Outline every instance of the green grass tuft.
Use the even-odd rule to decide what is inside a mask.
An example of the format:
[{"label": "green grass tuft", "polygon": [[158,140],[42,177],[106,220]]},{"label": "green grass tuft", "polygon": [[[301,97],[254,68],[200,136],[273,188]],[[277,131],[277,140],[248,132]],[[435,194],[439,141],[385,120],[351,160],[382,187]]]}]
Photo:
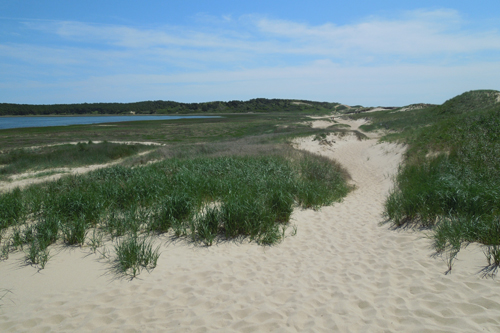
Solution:
[{"label": "green grass tuft", "polygon": [[129,273],[134,277],[139,274],[142,269],[153,269],[157,266],[157,261],[160,255],[159,250],[159,246],[154,249],[151,240],[144,238],[140,238],[136,235],[131,235],[122,240],[118,241],[115,247],[117,269],[123,273]]}]

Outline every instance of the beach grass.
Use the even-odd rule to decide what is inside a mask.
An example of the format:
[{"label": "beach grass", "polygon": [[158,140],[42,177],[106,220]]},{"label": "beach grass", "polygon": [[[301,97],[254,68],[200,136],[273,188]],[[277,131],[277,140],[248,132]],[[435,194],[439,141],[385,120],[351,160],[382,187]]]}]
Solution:
[{"label": "beach grass", "polygon": [[378,129],[382,125],[393,132],[384,138],[409,144],[406,158],[395,180],[395,188],[390,194],[385,203],[385,213],[395,226],[417,226],[433,230],[434,247],[438,253],[447,253],[450,270],[454,259],[461,248],[472,242],[477,242],[485,245],[485,253],[490,265],[499,266],[498,249],[500,245],[500,146],[500,104],[496,101],[500,93],[493,91],[473,91],[458,96],[439,106],[408,112],[385,112],[367,116],[372,117],[372,124],[366,129]]},{"label": "beach grass", "polygon": [[[8,208],[0,212],[0,229],[10,230],[10,237],[4,237],[2,243],[7,252],[24,250],[28,263],[44,268],[51,256],[49,246],[59,241],[69,246],[90,244],[94,253],[105,240],[113,241],[117,265],[123,272],[134,276],[144,268],[152,269],[160,253],[152,252],[145,238],[165,234],[175,238],[183,238],[208,247],[218,241],[245,238],[263,245],[275,245],[284,239],[294,207],[312,208],[316,209],[342,199],[351,189],[346,183],[347,173],[333,161],[310,153],[295,150],[285,144],[262,144],[257,138],[247,140],[247,145],[223,143],[190,148],[191,156],[170,157],[158,162],[146,165],[115,166],[80,175],[71,175],[54,181],[19,189],[0,195],[0,206]],[[138,259],[144,251],[156,260]],[[173,151],[167,150],[159,153],[167,156]],[[232,149],[238,149],[239,153],[231,154]]]},{"label": "beach grass", "polygon": [[117,255],[116,260],[116,267],[119,272],[127,273],[128,271],[134,277],[139,274],[142,269],[146,269],[150,270],[155,268],[160,255],[159,250],[159,246],[153,249],[152,241],[145,237],[139,237],[135,234],[134,234],[119,240],[115,246],[115,251]]}]

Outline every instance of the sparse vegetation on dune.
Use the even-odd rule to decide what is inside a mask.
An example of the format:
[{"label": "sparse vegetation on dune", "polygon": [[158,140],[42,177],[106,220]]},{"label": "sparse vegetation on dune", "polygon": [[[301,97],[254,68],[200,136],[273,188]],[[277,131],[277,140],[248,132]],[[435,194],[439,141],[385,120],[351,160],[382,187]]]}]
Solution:
[{"label": "sparse vegetation on dune", "polygon": [[[7,258],[12,251],[24,250],[27,262],[43,268],[51,258],[50,245],[57,243],[69,245],[88,245],[95,253],[107,241],[115,242],[115,269],[135,276],[143,269],[154,269],[160,253],[153,246],[152,236],[164,234],[209,246],[219,241],[244,238],[266,245],[276,244],[286,236],[293,208],[299,206],[317,208],[339,200],[349,192],[347,172],[331,161],[318,156],[293,150],[286,142],[298,136],[312,136],[321,141],[333,132],[342,135],[353,132],[361,141],[366,135],[335,124],[325,129],[311,128],[302,113],[229,116],[225,118],[168,122],[139,122],[99,128],[94,136],[112,139],[169,142],[167,146],[157,148],[148,155],[130,158],[124,164],[78,176],[69,176],[55,182],[36,185],[0,195],[0,256]],[[433,229],[434,248],[439,253],[447,253],[450,269],[458,251],[471,242],[483,243],[489,265],[485,272],[495,271],[500,264],[500,111],[499,91],[474,91],[460,95],[439,106],[425,105],[406,109],[402,112],[397,108],[374,112],[348,114],[352,119],[367,118],[371,123],[362,126],[363,131],[387,130],[383,140],[403,142],[408,145],[405,161],[395,179],[396,183],[385,204],[385,214],[395,227],[414,226]],[[83,143],[75,147],[46,148],[36,152],[12,150],[2,155],[2,170],[31,168],[52,153],[60,156],[70,148],[81,154],[101,146]],[[66,128],[7,130],[1,133],[15,148],[14,139],[27,144],[33,135],[45,142],[65,141],[71,132]],[[98,128],[88,125],[73,128],[73,134],[82,138]],[[126,153],[118,144],[119,157],[136,154],[140,147],[128,146]],[[66,166],[68,162],[63,159],[49,166]],[[95,153],[99,160],[117,158]],[[293,105],[307,107],[302,100]]]},{"label": "sparse vegetation on dune", "polygon": [[450,270],[454,258],[463,246],[471,242],[478,242],[485,245],[485,251],[490,267],[486,270],[496,270],[500,263],[500,106],[498,102],[499,91],[473,91],[458,96],[439,106],[402,113],[384,113],[370,115],[372,122],[368,129],[380,128],[381,124],[394,132],[386,136],[386,140],[400,140],[409,144],[405,164],[401,167],[396,180],[396,186],[386,201],[386,215],[396,226],[413,225],[434,229],[434,247],[440,253],[444,252],[448,254]]}]

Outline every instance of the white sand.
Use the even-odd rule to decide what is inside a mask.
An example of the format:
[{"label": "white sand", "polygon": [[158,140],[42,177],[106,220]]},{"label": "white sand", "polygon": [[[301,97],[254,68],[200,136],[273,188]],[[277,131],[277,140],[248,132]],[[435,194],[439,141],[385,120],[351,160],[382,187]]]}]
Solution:
[{"label": "white sand", "polygon": [[[113,143],[131,145],[139,144],[142,145],[165,146],[165,144],[160,143],[156,142],[144,141],[108,141],[109,143]],[[85,141],[73,141],[69,142],[62,142],[50,144],[40,145],[30,146],[25,148],[31,149],[36,148],[40,148],[56,146],[65,145],[76,145],[81,142],[82,143],[88,143]],[[91,141],[96,144],[103,142],[104,141]],[[117,126],[115,125],[100,125],[103,126]],[[9,149],[5,149],[7,150],[0,151],[1,152],[11,150]]]},{"label": "white sand", "polygon": [[326,128],[330,126],[335,124],[335,123],[330,121],[324,120],[318,120],[313,122],[312,123],[312,128]]},{"label": "white sand", "polygon": [[144,271],[133,281],[117,280],[89,249],[55,248],[45,270],[38,272],[32,267],[22,266],[22,254],[12,255],[8,261],[0,262],[0,288],[11,288],[12,294],[7,295],[0,310],[0,332],[83,331],[173,331],[202,331],[368,332],[498,332],[500,325],[500,284],[498,279],[482,278],[476,272],[486,263],[479,246],[460,253],[452,274],[444,275],[447,266],[442,258],[433,258],[430,241],[422,233],[389,230],[388,226],[380,226],[382,205],[401,157],[403,147],[389,144],[376,144],[376,140],[357,141],[353,136],[346,136],[331,146],[321,145],[311,139],[297,141],[298,148],[311,150],[337,159],[349,170],[357,187],[343,202],[318,210],[298,210],[292,215],[299,232],[275,247],[262,247],[255,244],[229,242],[208,248],[193,246],[184,241],[169,243],[162,237],[162,252],[156,269],[150,273]]}]

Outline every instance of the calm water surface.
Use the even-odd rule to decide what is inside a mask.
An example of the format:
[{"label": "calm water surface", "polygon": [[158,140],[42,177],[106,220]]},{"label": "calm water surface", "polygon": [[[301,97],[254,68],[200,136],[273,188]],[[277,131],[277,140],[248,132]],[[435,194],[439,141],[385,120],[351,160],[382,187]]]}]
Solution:
[{"label": "calm water surface", "polygon": [[35,127],[61,126],[106,123],[132,121],[153,120],[168,120],[192,118],[219,118],[219,116],[144,116],[140,115],[138,116],[81,116],[37,117],[36,116],[30,117],[0,117],[0,129]]}]

